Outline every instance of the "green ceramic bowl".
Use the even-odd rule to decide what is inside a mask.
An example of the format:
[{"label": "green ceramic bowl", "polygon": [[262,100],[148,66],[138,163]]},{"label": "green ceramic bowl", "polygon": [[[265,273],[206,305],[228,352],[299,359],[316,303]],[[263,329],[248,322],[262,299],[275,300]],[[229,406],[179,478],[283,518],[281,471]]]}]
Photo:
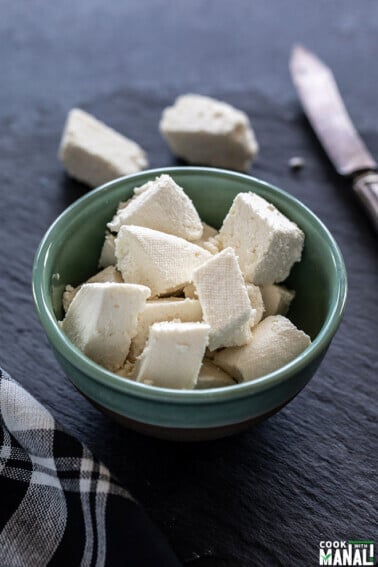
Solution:
[{"label": "green ceramic bowl", "polygon": [[[64,211],[48,230],[36,253],[33,272],[33,291],[38,314],[59,363],[76,388],[97,407],[129,427],[162,438],[189,440],[217,438],[242,430],[276,412],[293,398],[310,380],[323,358],[341,320],[347,292],[346,271],[341,253],[331,234],[314,214],[296,199],[279,189],[247,175],[221,170],[196,167],[180,167],[147,171],[116,180],[88,193]],[[97,263],[103,241],[105,224],[115,212],[118,202],[131,196],[134,188],[163,173],[169,173],[192,199],[202,219],[215,227],[219,227],[237,193],[253,191],[275,204],[281,211],[300,226],[306,235],[302,263],[296,264],[286,284],[298,291],[288,316],[293,322],[311,336],[313,342],[301,355],[284,367],[254,381],[216,390],[182,391],[160,388],[130,381],[107,371],[86,357],[71,343],[60,329],[58,322],[62,317],[61,299],[65,284],[78,285],[97,271]]]}]

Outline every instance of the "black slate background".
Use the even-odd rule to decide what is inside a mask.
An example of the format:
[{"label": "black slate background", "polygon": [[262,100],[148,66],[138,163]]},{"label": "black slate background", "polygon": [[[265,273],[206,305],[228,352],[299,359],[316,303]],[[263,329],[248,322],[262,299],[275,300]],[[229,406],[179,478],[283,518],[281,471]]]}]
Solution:
[{"label": "black slate background", "polygon": [[[36,0],[0,1],[0,363],[102,459],[149,512],[184,563],[195,566],[317,566],[320,539],[374,539],[377,535],[377,270],[376,237],[345,182],[336,176],[303,116],[286,67],[291,45],[299,40],[318,52],[334,69],[350,112],[372,152],[378,157],[378,5],[374,0],[333,2],[218,0],[101,2],[97,0],[54,2]],[[289,406],[265,423],[240,436],[211,443],[185,445],[155,441],[120,428],[91,407],[68,382],[53,357],[34,311],[30,284],[33,255],[44,232],[59,213],[87,189],[66,177],[55,155],[66,113],[74,104],[83,107],[145,146],[152,167],[176,164],[156,129],[161,111],[178,94],[190,91],[214,95],[244,109],[250,116],[262,149],[252,173],[287,190],[311,207],[333,232],[344,254],[349,276],[349,296],[345,318],[324,362],[313,381]],[[305,158],[305,169],[294,175],[286,163],[295,154]]]}]

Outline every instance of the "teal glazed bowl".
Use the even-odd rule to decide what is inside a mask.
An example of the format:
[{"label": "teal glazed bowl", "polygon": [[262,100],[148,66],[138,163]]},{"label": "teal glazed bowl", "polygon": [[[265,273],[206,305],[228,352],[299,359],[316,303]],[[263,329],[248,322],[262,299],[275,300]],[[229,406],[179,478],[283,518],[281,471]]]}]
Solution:
[{"label": "teal glazed bowl", "polygon": [[[335,241],[324,225],[309,209],[284,191],[250,176],[228,171],[198,167],[177,167],[151,170],[118,179],[90,192],[66,209],[51,226],[42,240],[35,257],[33,272],[33,291],[37,312],[57,359],[66,374],[78,390],[98,408],[128,427],[161,438],[181,440],[199,440],[219,438],[245,429],[275,413],[297,395],[316,372],[341,321],[347,293],[347,280],[343,258]],[[297,358],[278,370],[253,381],[215,390],[181,391],[159,388],[125,379],[106,370],[89,359],[69,341],[58,325],[63,316],[61,302],[65,284],[77,285],[98,271],[97,264],[104,237],[105,226],[114,213],[119,202],[130,197],[134,188],[163,173],[168,173],[182,187],[193,201],[203,221],[219,228],[237,193],[253,191],[270,201],[288,217],[299,225],[306,235],[302,261],[294,266],[286,285],[297,291],[288,316],[293,322],[311,336],[312,344]]]}]

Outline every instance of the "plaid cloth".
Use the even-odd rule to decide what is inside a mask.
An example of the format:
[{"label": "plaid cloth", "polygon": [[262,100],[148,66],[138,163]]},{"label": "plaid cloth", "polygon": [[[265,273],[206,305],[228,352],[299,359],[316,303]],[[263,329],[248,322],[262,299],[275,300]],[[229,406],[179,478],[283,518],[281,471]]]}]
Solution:
[{"label": "plaid cloth", "polygon": [[0,563],[1,567],[83,566],[179,567],[179,563],[162,536],[127,491],[114,482],[107,468],[103,464],[96,462],[88,449],[68,434],[58,425],[49,411],[38,402],[5,372],[0,369]]}]

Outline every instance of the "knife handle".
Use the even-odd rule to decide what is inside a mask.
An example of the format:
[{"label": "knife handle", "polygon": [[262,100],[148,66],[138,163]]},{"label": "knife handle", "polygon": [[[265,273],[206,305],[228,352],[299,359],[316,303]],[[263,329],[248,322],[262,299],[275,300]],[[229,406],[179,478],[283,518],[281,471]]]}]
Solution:
[{"label": "knife handle", "polygon": [[361,201],[370,217],[373,223],[375,229],[378,233],[378,173],[373,171],[368,171],[356,176],[353,180],[353,189]]}]

